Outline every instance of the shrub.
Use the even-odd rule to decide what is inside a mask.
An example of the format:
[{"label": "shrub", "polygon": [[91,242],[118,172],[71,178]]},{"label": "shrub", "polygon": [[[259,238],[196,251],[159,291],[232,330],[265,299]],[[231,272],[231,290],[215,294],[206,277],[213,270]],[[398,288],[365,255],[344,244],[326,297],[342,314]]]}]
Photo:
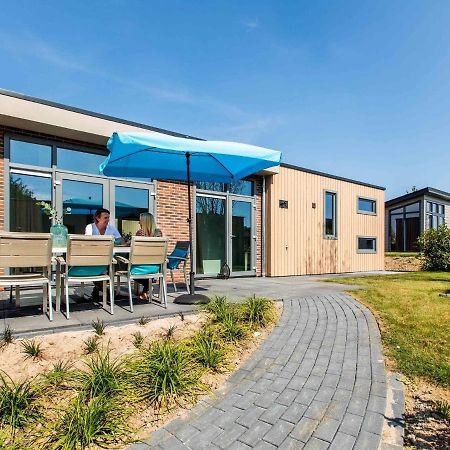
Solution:
[{"label": "shrub", "polygon": [[120,358],[112,359],[110,355],[110,349],[107,348],[96,353],[86,362],[87,371],[79,371],[76,375],[76,379],[82,384],[82,390],[90,397],[94,397],[100,395],[111,396],[123,390],[124,386],[125,370]]},{"label": "shrub", "polygon": [[229,315],[231,308],[230,304],[226,297],[222,296],[214,296],[211,300],[206,306],[206,310],[212,315],[212,320],[215,322],[221,322],[225,317],[225,316]]},{"label": "shrub", "polygon": [[135,383],[138,387],[142,399],[148,401],[158,410],[164,407],[168,409],[174,404],[181,404],[183,400],[193,400],[201,390],[203,386],[200,381],[201,372],[196,364],[192,362],[191,357],[185,346],[180,343],[175,343],[168,340],[155,342],[141,353],[132,370]]},{"label": "shrub", "polygon": [[40,344],[33,339],[31,340],[25,340],[21,342],[21,345],[23,349],[22,351],[27,357],[38,358],[42,356],[42,350]]},{"label": "shrub", "polygon": [[254,296],[247,299],[243,306],[243,319],[250,324],[251,327],[255,328],[264,327],[268,325],[273,319],[273,306],[271,301],[267,299],[262,297],[258,297]]},{"label": "shrub", "polygon": [[216,370],[223,366],[226,362],[226,350],[221,343],[215,331],[213,330],[202,330],[195,335],[192,341],[193,347],[192,353],[195,360],[204,367]]},{"label": "shrub", "polygon": [[9,376],[0,374],[0,424],[8,424],[12,429],[21,428],[36,418],[38,414],[38,410],[36,402],[38,395],[37,389],[29,381],[25,381],[18,383],[14,382]]},{"label": "shrub", "polygon": [[94,445],[105,448],[117,442],[118,438],[127,434],[128,430],[124,423],[124,415],[123,408],[116,404],[115,401],[102,395],[88,399],[80,393],[71,403],[68,408],[63,414],[52,430],[52,434],[48,440],[46,448],[61,449],[65,450],[90,448]]},{"label": "shrub", "polygon": [[445,224],[440,226],[436,229],[428,229],[419,237],[418,242],[422,255],[424,263],[423,266],[425,270],[434,271],[450,271],[450,230]]},{"label": "shrub", "polygon": [[99,336],[103,335],[106,327],[106,324],[102,321],[104,320],[97,319],[94,321],[92,321],[92,326],[97,336]]}]

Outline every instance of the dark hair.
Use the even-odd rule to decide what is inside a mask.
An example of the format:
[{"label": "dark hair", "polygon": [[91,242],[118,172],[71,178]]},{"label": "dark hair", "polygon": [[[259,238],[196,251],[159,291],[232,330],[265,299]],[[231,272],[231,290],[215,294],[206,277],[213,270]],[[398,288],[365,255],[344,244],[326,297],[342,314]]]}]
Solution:
[{"label": "dark hair", "polygon": [[110,214],[110,211],[104,208],[100,208],[98,209],[97,209],[94,215],[94,218],[99,218],[103,212],[104,213]]}]

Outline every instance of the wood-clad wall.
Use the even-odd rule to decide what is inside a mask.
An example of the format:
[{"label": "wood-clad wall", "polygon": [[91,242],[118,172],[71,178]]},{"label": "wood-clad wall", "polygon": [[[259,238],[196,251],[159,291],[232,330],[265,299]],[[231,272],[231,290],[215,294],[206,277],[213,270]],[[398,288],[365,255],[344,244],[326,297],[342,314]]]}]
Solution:
[{"label": "wood-clad wall", "polygon": [[[384,270],[384,191],[382,190],[282,166],[278,174],[267,178],[267,247],[266,271],[268,276],[280,276]],[[326,190],[337,192],[337,239],[324,239],[324,194]],[[357,213],[357,196],[373,199],[377,200],[377,216]],[[357,236],[377,237],[377,253],[373,254],[357,252]],[[279,207],[279,200],[288,200],[288,209],[283,209]]]}]

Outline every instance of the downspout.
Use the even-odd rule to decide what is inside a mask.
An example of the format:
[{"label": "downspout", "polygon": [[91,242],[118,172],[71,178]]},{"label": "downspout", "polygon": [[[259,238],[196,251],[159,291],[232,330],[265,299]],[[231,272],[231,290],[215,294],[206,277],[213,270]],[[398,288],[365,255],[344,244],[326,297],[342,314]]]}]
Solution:
[{"label": "downspout", "polygon": [[262,277],[266,277],[266,260],[265,262],[266,256],[265,246],[266,238],[265,234],[266,232],[266,225],[265,221],[266,213],[266,197],[265,199],[266,191],[266,178],[264,175],[262,178],[262,201],[261,222],[262,220],[261,229],[261,273]]}]

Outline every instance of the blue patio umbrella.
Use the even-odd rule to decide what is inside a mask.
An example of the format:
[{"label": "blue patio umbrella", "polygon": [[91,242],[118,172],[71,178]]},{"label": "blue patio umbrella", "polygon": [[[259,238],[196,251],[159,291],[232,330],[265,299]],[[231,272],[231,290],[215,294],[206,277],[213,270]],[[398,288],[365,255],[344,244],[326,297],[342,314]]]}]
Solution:
[{"label": "blue patio umbrella", "polygon": [[[281,152],[260,147],[232,142],[198,140],[181,138],[154,132],[130,132],[120,133],[114,132],[107,144],[110,154],[100,166],[100,172],[108,176],[129,177],[145,177],[159,179],[186,181],[188,185],[189,225],[189,238],[192,249],[192,233],[191,196],[189,187],[192,181],[202,181],[230,183],[260,171],[280,164]],[[177,301],[190,303],[202,301],[201,296],[195,295],[194,274],[192,263],[191,265],[190,280],[191,294],[179,297]]]}]

